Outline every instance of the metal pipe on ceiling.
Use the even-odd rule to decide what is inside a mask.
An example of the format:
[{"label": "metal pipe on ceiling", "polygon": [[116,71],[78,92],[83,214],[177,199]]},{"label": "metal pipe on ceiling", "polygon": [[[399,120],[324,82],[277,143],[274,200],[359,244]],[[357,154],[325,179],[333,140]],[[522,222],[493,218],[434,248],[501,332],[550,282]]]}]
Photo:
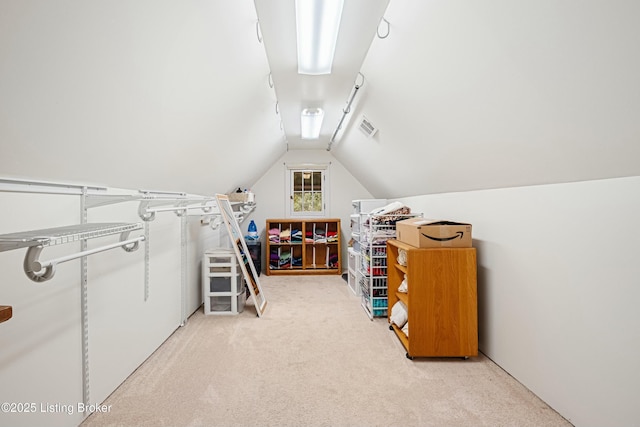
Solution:
[{"label": "metal pipe on ceiling", "polygon": [[362,83],[360,84],[356,83],[352,92],[349,99],[348,99],[346,108],[343,109],[343,113],[338,125],[333,134],[328,144],[327,151],[330,151],[332,145],[336,138],[338,133],[342,126],[345,119],[346,115],[350,113],[352,103],[356,95],[359,90],[364,84],[364,76],[360,73],[358,74],[362,76]]}]

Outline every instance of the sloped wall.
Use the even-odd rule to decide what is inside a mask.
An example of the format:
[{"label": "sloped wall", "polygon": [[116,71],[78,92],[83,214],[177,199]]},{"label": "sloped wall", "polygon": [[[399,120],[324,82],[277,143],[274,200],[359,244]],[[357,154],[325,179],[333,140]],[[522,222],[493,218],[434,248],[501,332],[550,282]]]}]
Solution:
[{"label": "sloped wall", "polygon": [[255,7],[252,0],[225,1],[177,2],[169,0],[127,2],[66,0],[51,2],[36,0],[5,0],[0,5],[0,175],[42,180],[88,182],[124,188],[172,191],[211,195],[216,191],[228,191],[240,181],[245,185],[255,181],[285,150],[274,90],[268,84],[269,69],[263,45],[257,40]]},{"label": "sloped wall", "polygon": [[[376,197],[389,198],[436,193],[578,181],[640,175],[640,121],[636,119],[640,114],[640,58],[637,52],[640,34],[635,17],[640,14],[640,3],[631,1],[566,0],[561,2],[528,0],[514,2],[502,0],[460,1],[391,1],[384,16],[390,23],[389,36],[384,39],[375,38],[362,68],[365,79],[357,106],[350,115],[350,124],[340,136],[332,151],[338,160]],[[380,131],[370,140],[354,126],[363,113]]]},{"label": "sloped wall", "polygon": [[640,177],[420,196],[403,199],[405,203],[429,217],[473,223],[474,246],[478,249],[479,332],[480,350],[578,427],[637,425],[640,415],[636,399],[640,379],[636,355],[640,349],[640,314],[636,304],[640,299],[638,251],[640,244],[640,230],[635,225],[640,214]]}]

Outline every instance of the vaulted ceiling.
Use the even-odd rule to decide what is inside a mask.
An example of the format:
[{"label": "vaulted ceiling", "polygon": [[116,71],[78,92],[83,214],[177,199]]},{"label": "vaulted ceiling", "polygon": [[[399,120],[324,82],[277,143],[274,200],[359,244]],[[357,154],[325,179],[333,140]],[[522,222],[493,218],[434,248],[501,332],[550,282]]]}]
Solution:
[{"label": "vaulted ceiling", "polygon": [[[254,183],[288,150],[307,150],[312,162],[315,150],[326,150],[356,81],[362,85],[330,152],[377,198],[640,175],[640,31],[635,18],[640,15],[640,2],[618,0],[612,2],[573,0],[558,2],[487,0],[428,1],[346,0],[333,73],[327,76],[301,76],[296,73],[294,0],[220,0],[200,1],[142,0],[133,2],[85,1],[2,0],[0,10],[0,175],[59,181],[79,181],[128,188],[148,188],[210,194]],[[326,114],[321,136],[317,141],[300,140],[300,109],[310,105],[323,107]],[[379,131],[370,139],[355,126],[364,115]],[[386,20],[381,29],[388,37],[375,36],[382,17]]]},{"label": "vaulted ceiling", "polygon": [[[362,84],[362,77],[358,74],[374,37],[389,0],[345,0],[332,71],[325,75],[306,75],[298,73],[296,33],[295,0],[255,0],[257,14],[278,103],[278,108],[289,149],[326,149],[340,121],[348,99],[355,84]],[[309,107],[321,107],[325,113],[320,139],[315,140],[302,140],[300,136],[300,116],[302,109]]]}]

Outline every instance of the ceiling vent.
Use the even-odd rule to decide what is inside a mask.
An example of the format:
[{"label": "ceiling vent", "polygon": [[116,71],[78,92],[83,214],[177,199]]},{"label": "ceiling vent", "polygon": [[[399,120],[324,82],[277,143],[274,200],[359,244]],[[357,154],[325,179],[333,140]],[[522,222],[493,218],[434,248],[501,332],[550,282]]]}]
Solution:
[{"label": "ceiling vent", "polygon": [[360,130],[369,138],[373,137],[377,132],[379,130],[364,116],[363,115],[359,125]]}]

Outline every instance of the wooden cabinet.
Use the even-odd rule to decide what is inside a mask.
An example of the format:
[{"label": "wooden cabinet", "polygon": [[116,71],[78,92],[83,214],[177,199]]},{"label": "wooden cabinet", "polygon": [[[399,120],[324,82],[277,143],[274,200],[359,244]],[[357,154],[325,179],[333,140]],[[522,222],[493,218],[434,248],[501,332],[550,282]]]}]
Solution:
[{"label": "wooden cabinet", "polygon": [[0,305],[0,323],[7,321],[7,320],[11,319],[12,315],[12,306],[8,306]]},{"label": "wooden cabinet", "polygon": [[267,219],[266,224],[266,262],[266,275],[289,274],[342,274],[340,219],[331,218],[299,219]]},{"label": "wooden cabinet", "polygon": [[[463,357],[478,356],[476,248],[417,248],[394,239],[387,241],[389,322],[391,322],[391,308],[398,301],[402,301],[407,308],[408,328],[408,336],[392,322],[389,327],[396,333],[406,350],[406,356],[411,359],[415,357]],[[408,293],[399,292],[398,288],[406,275]],[[399,261],[399,251],[404,251],[407,257],[401,256],[400,262],[406,258],[403,266]]]}]

